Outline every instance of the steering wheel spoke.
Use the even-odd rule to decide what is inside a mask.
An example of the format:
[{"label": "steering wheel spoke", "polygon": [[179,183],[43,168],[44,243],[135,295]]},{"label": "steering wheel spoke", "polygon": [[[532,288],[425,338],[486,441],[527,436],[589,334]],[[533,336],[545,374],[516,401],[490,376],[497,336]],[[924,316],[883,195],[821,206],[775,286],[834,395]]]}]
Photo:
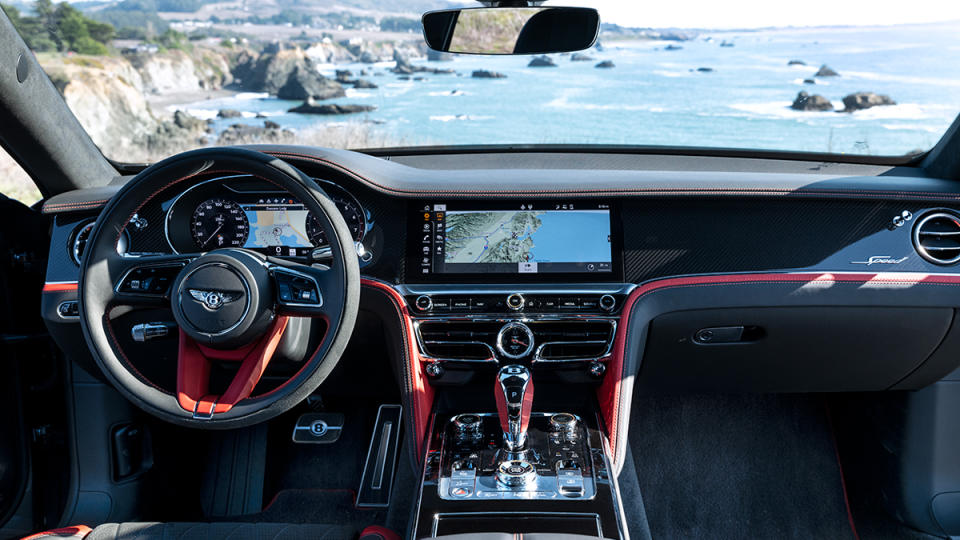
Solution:
[{"label": "steering wheel spoke", "polygon": [[143,257],[129,257],[121,255],[113,255],[106,258],[107,269],[113,278],[113,303],[121,305],[151,307],[169,305],[171,287],[179,272],[195,257],[187,255],[162,255]]}]

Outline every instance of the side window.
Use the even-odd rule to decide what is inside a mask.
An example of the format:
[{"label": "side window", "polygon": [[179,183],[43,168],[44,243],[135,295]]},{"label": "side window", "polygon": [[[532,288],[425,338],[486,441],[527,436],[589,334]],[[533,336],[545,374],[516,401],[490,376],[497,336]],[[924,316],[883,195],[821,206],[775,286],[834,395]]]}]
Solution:
[{"label": "side window", "polygon": [[42,196],[35,183],[12,157],[11,157],[0,147],[0,193],[8,197],[19,201],[28,206],[31,206],[42,198]]}]

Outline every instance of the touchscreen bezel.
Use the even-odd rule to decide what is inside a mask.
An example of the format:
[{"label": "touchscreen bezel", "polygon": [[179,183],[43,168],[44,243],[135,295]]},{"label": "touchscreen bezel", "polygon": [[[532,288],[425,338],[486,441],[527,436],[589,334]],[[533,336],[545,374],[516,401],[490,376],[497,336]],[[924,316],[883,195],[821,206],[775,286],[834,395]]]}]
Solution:
[{"label": "touchscreen bezel", "polygon": [[567,204],[586,204],[591,206],[603,204],[609,206],[611,244],[611,272],[521,273],[515,272],[467,273],[433,273],[423,274],[421,270],[421,246],[419,240],[422,236],[420,216],[428,205],[432,208],[439,203],[449,208],[467,210],[520,210],[521,201],[479,201],[462,199],[460,200],[422,200],[409,202],[407,210],[407,233],[405,265],[405,281],[409,283],[533,283],[588,282],[592,283],[623,282],[622,241],[622,226],[619,206],[612,201],[591,199],[585,200],[536,199],[531,202],[538,208],[544,205]]}]

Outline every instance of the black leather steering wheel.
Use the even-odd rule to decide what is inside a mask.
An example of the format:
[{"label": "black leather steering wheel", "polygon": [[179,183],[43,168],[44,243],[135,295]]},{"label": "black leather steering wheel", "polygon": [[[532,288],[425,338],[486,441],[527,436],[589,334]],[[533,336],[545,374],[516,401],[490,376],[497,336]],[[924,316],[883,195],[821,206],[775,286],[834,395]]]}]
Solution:
[{"label": "black leather steering wheel", "polygon": [[[209,429],[226,429],[251,425],[273,417],[295,406],[316,389],[335,367],[353,331],[359,301],[360,281],[359,266],[351,233],[335,205],[314,180],[287,163],[265,154],[238,148],[214,148],[188,152],[166,159],[144,170],[124,186],[103,209],[90,236],[80,270],[79,293],[80,322],[91,353],[107,378],[125,397],[150,414],[179,425]],[[134,216],[154,197],[179,184],[185,187],[201,178],[241,174],[274,184],[302,202],[324,228],[330,249],[330,266],[301,264],[238,248],[167,255],[133,256],[117,253],[118,240]],[[157,387],[140,373],[118,344],[110,317],[132,309],[170,306],[180,331],[176,393]],[[291,317],[316,317],[326,320],[326,331],[316,351],[288,381],[263,395],[251,396]],[[210,390],[210,368],[213,361],[241,362],[236,375],[226,390],[215,394]],[[162,271],[175,279],[163,287],[147,287],[137,279],[138,290],[129,287],[133,277],[150,276]]]}]

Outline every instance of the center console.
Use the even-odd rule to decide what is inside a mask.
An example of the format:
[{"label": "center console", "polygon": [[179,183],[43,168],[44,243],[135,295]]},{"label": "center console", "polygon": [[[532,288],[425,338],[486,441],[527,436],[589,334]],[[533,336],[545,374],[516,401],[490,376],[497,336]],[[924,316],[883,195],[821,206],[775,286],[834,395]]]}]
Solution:
[{"label": "center console", "polygon": [[626,538],[615,481],[611,474],[605,445],[596,415],[563,411],[533,411],[534,377],[530,369],[521,364],[508,364],[497,370],[492,387],[496,412],[463,412],[456,414],[435,414],[420,491],[415,537],[420,538],[472,532],[575,534],[596,538]]},{"label": "center console", "polygon": [[[416,357],[435,396],[431,424],[427,429],[424,467],[413,537],[417,538],[476,532],[569,534],[608,538],[627,538],[596,395],[615,349],[622,310],[635,285],[623,284],[619,218],[616,206],[604,201],[533,201],[510,202],[426,201],[410,203],[405,284],[393,287],[404,299]],[[534,380],[539,388],[534,402]]]}]

